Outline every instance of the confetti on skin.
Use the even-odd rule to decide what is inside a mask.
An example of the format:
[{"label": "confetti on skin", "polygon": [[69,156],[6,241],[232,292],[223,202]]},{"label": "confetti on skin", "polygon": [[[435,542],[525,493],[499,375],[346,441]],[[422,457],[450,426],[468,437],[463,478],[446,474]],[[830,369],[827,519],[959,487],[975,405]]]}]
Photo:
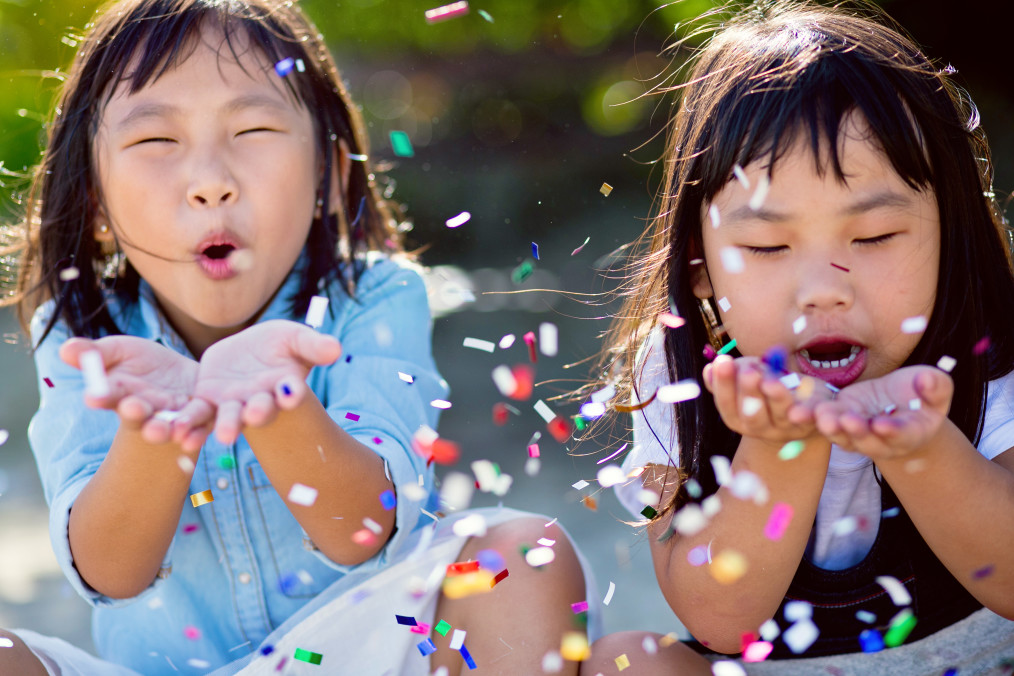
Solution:
[{"label": "confetti on skin", "polygon": [[471,671],[477,668],[477,666],[473,658],[465,646],[461,645],[458,649],[464,661]]},{"label": "confetti on skin", "polygon": [[778,455],[779,459],[784,460],[790,460],[798,456],[803,450],[805,445],[803,441],[799,440],[794,440],[787,443],[779,450]]},{"label": "confetti on skin", "polygon": [[984,353],[989,349],[990,345],[990,340],[989,336],[985,336],[974,344],[972,351],[974,355],[978,356]]},{"label": "confetti on skin", "polygon": [[740,553],[731,549],[726,549],[715,556],[711,563],[710,572],[713,578],[721,584],[727,585],[735,582],[745,574],[747,567],[747,562],[745,557]]},{"label": "confetti on skin", "polygon": [[291,73],[295,66],[295,60],[292,56],[287,58],[283,59],[274,64],[274,70],[279,77],[285,77]]},{"label": "confetti on skin", "polygon": [[313,296],[310,300],[310,302],[304,323],[316,329],[320,328],[324,322],[324,316],[328,306],[329,300],[326,296]]},{"label": "confetti on skin", "polygon": [[233,249],[227,258],[229,262],[236,271],[241,272],[245,272],[251,270],[254,264],[254,255],[250,249]]},{"label": "confetti on skin", "polygon": [[318,493],[317,489],[305,485],[297,482],[292,485],[287,498],[289,502],[308,507],[313,505],[316,500]]},{"label": "confetti on skin", "polygon": [[835,268],[843,271],[847,273],[850,272],[849,268],[836,264],[833,262],[831,262],[830,265]]},{"label": "confetti on skin", "polygon": [[717,352],[718,355],[722,355],[727,354],[733,350],[736,347],[737,343],[736,339],[733,339],[719,350]]},{"label": "confetti on skin", "polygon": [[782,538],[790,523],[793,515],[793,510],[792,506],[786,503],[775,503],[768,521],[765,526],[764,533],[765,537],[773,541],[777,541]]},{"label": "confetti on skin", "polygon": [[887,647],[896,647],[902,644],[907,638],[914,628],[917,622],[913,612],[908,607],[901,611],[890,621],[888,630],[884,637],[884,642]]},{"label": "confetti on skin", "polygon": [[200,640],[201,636],[201,632],[199,628],[189,625],[183,628],[183,632],[184,636],[188,639],[194,641]]},{"label": "confetti on skin", "polygon": [[459,562],[448,564],[446,570],[446,575],[449,576],[460,575],[477,571],[481,568],[478,560],[473,561]]},{"label": "confetti on skin", "polygon": [[738,163],[733,166],[733,172],[735,177],[740,183],[744,190],[750,190],[750,182],[743,169]]},{"label": "confetti on skin", "polygon": [[539,248],[537,243],[533,242],[531,244],[532,256],[536,261],[540,260],[539,253]]},{"label": "confetti on skin", "polygon": [[405,131],[393,130],[388,133],[394,154],[399,157],[413,157],[415,153],[408,135]]},{"label": "confetti on skin", "polygon": [[937,363],[936,366],[940,369],[948,373],[952,372],[953,368],[957,365],[957,360],[952,357],[945,355],[940,358]]},{"label": "confetti on skin", "polygon": [[575,614],[588,611],[588,601],[586,600],[575,603],[572,603],[571,606],[572,612]]},{"label": "confetti on skin", "polygon": [[467,211],[463,211],[457,215],[446,220],[445,224],[447,228],[457,228],[466,223],[470,220],[471,214]]},{"label": "confetti on skin", "polygon": [[756,211],[760,209],[766,199],[770,186],[770,179],[766,173],[761,175],[761,177],[755,190],[748,203],[749,208],[754,211]]},{"label": "confetti on skin", "polygon": [[9,648],[14,646],[14,642],[10,638],[4,637],[0,637],[0,648]]},{"label": "confetti on skin", "polygon": [[723,297],[717,300],[720,307],[723,312],[728,312],[732,306],[726,297]]},{"label": "confetti on skin", "polygon": [[994,565],[990,564],[978,569],[974,571],[972,575],[974,579],[982,579],[989,576],[993,573],[995,568]]},{"label": "confetti on skin", "polygon": [[630,666],[630,661],[626,654],[624,653],[614,659],[614,661],[619,671],[623,671]]},{"label": "confetti on skin", "polygon": [[731,274],[739,274],[744,270],[745,264],[741,252],[734,246],[720,248],[720,258],[724,269]]},{"label": "confetti on skin", "polygon": [[465,630],[455,629],[452,635],[452,637],[449,643],[449,647],[454,650],[459,650],[464,644],[467,633]]},{"label": "confetti on skin", "polygon": [[909,606],[912,602],[912,598],[909,592],[906,588],[897,578],[885,575],[876,577],[876,582],[887,591],[893,603],[897,606]]},{"label": "confetti on skin", "polygon": [[925,316],[915,316],[904,319],[901,324],[901,332],[908,334],[914,334],[924,332],[927,326],[927,320]]},{"label": "confetti on skin", "polygon": [[434,631],[438,633],[443,636],[446,636],[448,632],[452,627],[449,623],[444,620],[440,620],[440,622],[434,627]]},{"label": "confetti on skin", "polygon": [[491,353],[495,350],[496,346],[493,342],[470,337],[466,337],[463,341],[463,347],[475,349]]},{"label": "confetti on skin", "polygon": [[538,341],[540,350],[542,354],[548,357],[555,357],[558,352],[558,329],[556,325],[548,322],[540,323]]},{"label": "confetti on skin", "polygon": [[190,498],[192,506],[196,508],[203,505],[208,504],[214,501],[214,497],[211,490],[206,490],[191,495]]},{"label": "confetti on skin", "polygon": [[806,328],[807,324],[807,320],[805,316],[800,316],[793,322],[792,327],[794,334],[797,335],[802,332]]},{"label": "confetti on skin", "polygon": [[177,464],[184,473],[189,475],[194,472],[195,466],[193,462],[189,457],[185,456],[179,456],[177,460]]},{"label": "confetti on skin", "polygon": [[471,595],[490,592],[493,588],[494,575],[486,570],[480,569],[474,572],[445,578],[442,585],[443,594],[448,598],[453,599],[464,598]]},{"label": "confetti on skin", "polygon": [[570,255],[573,256],[580,252],[590,241],[590,236],[585,238],[585,240],[581,245],[573,250]]},{"label": "confetti on skin", "polygon": [[432,24],[458,17],[467,14],[469,10],[469,6],[467,1],[460,1],[425,11],[425,18],[428,24]]},{"label": "confetti on skin", "polygon": [[763,407],[763,402],[761,399],[754,397],[748,396],[743,398],[742,405],[742,411],[743,415],[750,417],[758,413]]},{"label": "confetti on skin", "polygon": [[718,208],[716,205],[712,204],[709,209],[709,218],[711,222],[713,229],[717,229],[720,225],[720,213]]},{"label": "confetti on skin", "polygon": [[774,346],[764,353],[762,360],[773,372],[777,374],[786,372],[788,355],[787,350],[781,346]]},{"label": "confetti on skin", "polygon": [[698,567],[709,562],[708,547],[704,545],[699,545],[689,550],[687,557],[688,563],[694,567]]},{"label": "confetti on skin", "polygon": [[91,350],[81,354],[79,360],[85,384],[85,392],[88,396],[97,397],[104,397],[110,394],[110,389],[101,354],[96,350]]},{"label": "confetti on skin", "polygon": [[397,500],[394,492],[388,489],[382,492],[379,497],[381,503],[384,509],[389,511],[395,507],[397,503]]},{"label": "confetti on skin", "polygon": [[530,261],[526,260],[517,266],[511,273],[511,279],[514,284],[521,284],[527,280],[534,272],[534,264]]},{"label": "confetti on skin", "polygon": [[678,510],[674,516],[672,524],[672,528],[684,536],[691,536],[701,531],[707,524],[707,518],[698,504],[690,503]]},{"label": "confetti on skin", "polygon": [[509,576],[509,572],[508,569],[504,569],[493,578],[490,584],[490,588],[494,587]]},{"label": "confetti on skin", "polygon": [[922,406],[922,401],[918,398],[914,398],[908,401],[908,406],[909,410],[919,410]]},{"label": "confetti on skin", "polygon": [[351,537],[352,542],[357,545],[366,547],[371,546],[376,543],[377,539],[376,535],[368,529],[364,528],[355,532]]}]

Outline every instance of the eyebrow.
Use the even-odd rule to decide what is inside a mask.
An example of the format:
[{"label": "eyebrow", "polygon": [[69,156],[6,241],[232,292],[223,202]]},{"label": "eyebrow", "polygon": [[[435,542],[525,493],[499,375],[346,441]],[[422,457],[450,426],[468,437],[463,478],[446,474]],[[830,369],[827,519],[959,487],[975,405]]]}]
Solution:
[{"label": "eyebrow", "polygon": [[[136,106],[115,125],[115,131],[124,131],[144,120],[155,118],[178,118],[181,114],[181,109],[175,105],[162,103],[141,103]],[[289,112],[289,107],[281,101],[262,94],[250,94],[234,98],[221,107],[221,111],[230,114],[251,108],[266,108],[281,112]]]},{"label": "eyebrow", "polygon": [[[912,198],[889,190],[882,190],[861,198],[845,207],[840,213],[845,216],[857,216],[879,208],[890,207],[907,207],[912,205]],[[783,222],[791,219],[792,215],[763,207],[756,210],[752,209],[749,204],[745,204],[722,216],[722,224],[734,225],[750,220],[771,223]]]}]

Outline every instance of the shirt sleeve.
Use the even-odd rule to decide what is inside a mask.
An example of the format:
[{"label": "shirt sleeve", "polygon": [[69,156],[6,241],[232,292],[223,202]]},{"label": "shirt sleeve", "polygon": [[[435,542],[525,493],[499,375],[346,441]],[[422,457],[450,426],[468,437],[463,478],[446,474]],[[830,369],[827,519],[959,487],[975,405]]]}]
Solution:
[{"label": "shirt sleeve", "polygon": [[[628,474],[636,469],[652,464],[679,466],[679,452],[676,437],[675,406],[656,399],[643,408],[632,412],[633,441],[632,448],[624,460],[621,468]],[[653,396],[658,388],[671,382],[664,350],[663,333],[659,330],[654,330],[639,351],[637,361],[640,371],[637,380],[638,385],[632,395],[632,405]],[[637,519],[643,518],[641,512],[647,504],[638,497],[643,486],[639,479],[615,486],[616,496],[623,506]]]},{"label": "shirt sleeve", "polygon": [[[28,437],[38,468],[46,500],[49,506],[49,527],[51,543],[60,567],[75,591],[91,605],[110,607],[132,603],[135,599],[112,599],[94,590],[83,580],[75,566],[70,547],[68,529],[70,511],[77,497],[98,469],[111,447],[119,422],[116,412],[87,408],[84,403],[84,384],[80,371],[64,363],[58,356],[59,347],[70,337],[65,325],[59,321],[34,352],[41,405],[29,424]],[[52,312],[53,304],[48,302],[35,313],[30,327],[33,345],[42,333]],[[171,545],[162,566],[168,570]],[[152,586],[159,584],[162,578],[156,578]]]},{"label": "shirt sleeve", "polygon": [[330,416],[348,433],[383,459],[397,496],[395,530],[384,548],[369,560],[355,566],[337,564],[318,551],[317,555],[329,566],[338,570],[367,570],[385,566],[398,551],[406,536],[415,529],[425,504],[399,490],[408,485],[421,487],[428,497],[433,487],[433,472],[424,458],[413,450],[412,438],[422,425],[436,429],[439,412],[430,402],[448,397],[448,386],[438,372],[432,354],[431,338],[432,326],[425,286],[421,277],[414,269],[385,259],[372,267],[361,277],[356,297],[345,302],[332,332],[342,343],[342,357],[325,371],[325,396],[321,398]]},{"label": "shirt sleeve", "polygon": [[989,383],[987,395],[986,412],[982,434],[977,448],[984,457],[991,460],[1014,446],[1014,371]]}]

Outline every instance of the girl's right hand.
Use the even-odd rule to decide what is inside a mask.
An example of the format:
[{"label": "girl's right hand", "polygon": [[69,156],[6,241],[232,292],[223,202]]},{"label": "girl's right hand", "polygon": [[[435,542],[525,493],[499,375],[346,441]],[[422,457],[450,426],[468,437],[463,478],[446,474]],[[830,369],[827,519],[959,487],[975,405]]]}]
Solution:
[{"label": "girl's right hand", "polygon": [[[81,369],[81,354],[95,350],[101,354],[109,386],[109,393],[99,397],[86,391],[85,402],[89,407],[116,410],[124,427],[140,431],[144,440],[153,444],[165,443],[170,439],[171,425],[169,421],[155,414],[161,411],[179,411],[190,401],[196,383],[198,363],[153,341],[131,336],[117,335],[94,340],[73,337],[62,345],[59,352],[61,359],[70,366]],[[200,448],[209,432],[214,410],[208,405],[204,411],[188,408],[191,431],[183,442],[184,449],[192,451]]]},{"label": "girl's right hand", "polygon": [[800,399],[771,373],[759,358],[751,357],[733,358],[727,355],[720,355],[710,364],[704,367],[704,385],[713,395],[716,406],[726,426],[745,437],[752,437],[779,444],[804,439],[817,434],[813,410],[817,404],[831,396],[823,387],[814,387],[808,397]]}]

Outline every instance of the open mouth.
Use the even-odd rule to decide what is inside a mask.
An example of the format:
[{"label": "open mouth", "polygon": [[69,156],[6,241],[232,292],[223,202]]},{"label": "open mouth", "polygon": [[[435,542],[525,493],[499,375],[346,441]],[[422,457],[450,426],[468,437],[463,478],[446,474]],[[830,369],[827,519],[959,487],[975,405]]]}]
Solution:
[{"label": "open mouth", "polygon": [[799,368],[804,374],[816,377],[840,388],[854,382],[862,373],[865,368],[866,356],[866,349],[859,345],[842,340],[821,341],[801,349],[797,352]]},{"label": "open mouth", "polygon": [[846,343],[837,343],[811,347],[807,349],[801,349],[799,353],[801,357],[809,362],[814,368],[827,369],[845,367],[853,363],[858,356],[862,348],[857,345],[850,345]]},{"label": "open mouth", "polygon": [[202,256],[206,257],[212,260],[224,260],[237,248],[231,244],[216,244],[207,247],[202,252]]}]

